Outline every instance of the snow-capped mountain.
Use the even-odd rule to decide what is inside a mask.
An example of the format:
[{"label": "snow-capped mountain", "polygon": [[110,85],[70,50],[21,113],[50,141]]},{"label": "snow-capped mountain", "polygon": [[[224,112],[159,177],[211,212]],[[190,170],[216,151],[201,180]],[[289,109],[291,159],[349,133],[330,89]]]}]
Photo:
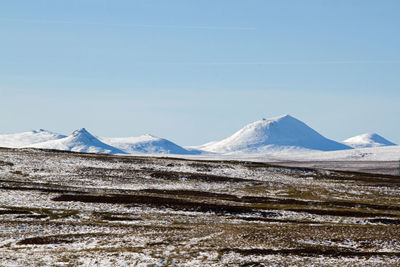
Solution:
[{"label": "snow-capped mountain", "polygon": [[351,147],[326,138],[299,120],[288,115],[284,115],[279,117],[257,121],[248,125],[241,129],[231,136],[219,142],[212,142],[197,148],[207,151],[219,153],[230,153],[234,152],[249,153],[253,153],[290,152],[298,152],[304,150],[312,150],[331,151],[336,150],[351,149]]},{"label": "snow-capped mountain", "polygon": [[21,148],[32,144],[65,138],[67,136],[56,133],[41,129],[39,130],[35,130],[27,132],[11,134],[6,134],[0,135],[0,147]]},{"label": "snow-capped mountain", "polygon": [[365,133],[367,134],[363,134],[346,139],[343,143],[354,148],[362,148],[373,147],[388,146],[392,146],[397,145],[375,133]]},{"label": "snow-capped mountain", "polygon": [[28,146],[28,147],[49,149],[64,150],[68,151],[81,152],[95,153],[112,154],[127,154],[119,149],[104,143],[95,137],[91,134],[84,128],[75,131],[69,136],[61,139],[38,143]]},{"label": "snow-capped mountain", "polygon": [[[0,147],[22,148],[27,147],[51,149],[81,152],[117,154],[164,154],[216,156],[220,154],[236,156],[250,154],[282,156],[300,154],[305,152],[322,151],[351,150],[359,148],[370,148],[397,145],[377,134],[363,134],[348,139],[340,143],[326,138],[299,120],[289,115],[260,120],[247,125],[229,137],[220,141],[210,142],[201,146],[182,147],[168,140],[148,134],[136,137],[122,137],[118,138],[96,137],[83,128],[75,131],[69,136],[59,134],[41,129],[36,131],[12,134],[6,134],[0,135]],[[372,153],[351,151],[345,153],[332,153],[337,157],[344,157],[357,158],[359,153],[363,157]]]},{"label": "snow-capped mountain", "polygon": [[106,143],[123,151],[129,154],[141,153],[160,154],[195,154],[199,154],[199,151],[194,151],[188,150],[166,139],[161,138],[148,134],[137,137],[130,137],[114,138],[100,137],[99,139]]}]

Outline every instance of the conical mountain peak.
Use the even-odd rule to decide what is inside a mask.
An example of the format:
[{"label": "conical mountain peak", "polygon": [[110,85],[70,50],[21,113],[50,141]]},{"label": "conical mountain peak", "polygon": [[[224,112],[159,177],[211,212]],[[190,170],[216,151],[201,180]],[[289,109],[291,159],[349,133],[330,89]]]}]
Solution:
[{"label": "conical mountain peak", "polygon": [[84,128],[82,128],[80,129],[76,130],[71,134],[75,136],[82,135],[92,135]]},{"label": "conical mountain peak", "polygon": [[126,153],[114,147],[104,143],[88,132],[85,128],[80,128],[82,129],[75,130],[70,136],[60,139],[32,145],[31,147],[63,150],[79,152],[99,153],[116,154],[126,154]]},{"label": "conical mountain peak", "polygon": [[71,138],[77,141],[84,143],[89,143],[98,142],[99,140],[85,129],[86,128],[82,128],[77,130],[76,130],[71,134]]}]

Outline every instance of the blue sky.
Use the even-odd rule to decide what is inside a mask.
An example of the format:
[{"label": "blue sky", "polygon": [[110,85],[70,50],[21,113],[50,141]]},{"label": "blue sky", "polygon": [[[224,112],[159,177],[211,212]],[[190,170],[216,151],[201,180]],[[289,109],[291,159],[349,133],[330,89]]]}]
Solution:
[{"label": "blue sky", "polygon": [[400,143],[400,33],[400,0],[306,0],[302,1],[286,0],[102,0],[3,0],[0,5],[0,94],[1,134],[43,128],[67,134],[77,128],[85,127],[95,134],[103,136],[133,136],[149,133],[170,139],[182,145],[195,145],[224,138],[248,123],[259,119],[288,113],[306,123],[327,137],[338,140],[366,132],[377,132],[395,142]]}]

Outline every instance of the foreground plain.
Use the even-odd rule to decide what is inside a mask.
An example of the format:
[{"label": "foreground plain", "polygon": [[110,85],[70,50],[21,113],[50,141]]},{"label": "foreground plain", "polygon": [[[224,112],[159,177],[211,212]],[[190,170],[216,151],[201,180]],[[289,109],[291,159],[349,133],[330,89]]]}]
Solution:
[{"label": "foreground plain", "polygon": [[263,163],[239,161],[203,161],[168,158],[116,156],[21,149],[0,149],[0,266],[33,265],[68,266],[168,266],[305,266],[400,266],[400,176],[280,166]]}]

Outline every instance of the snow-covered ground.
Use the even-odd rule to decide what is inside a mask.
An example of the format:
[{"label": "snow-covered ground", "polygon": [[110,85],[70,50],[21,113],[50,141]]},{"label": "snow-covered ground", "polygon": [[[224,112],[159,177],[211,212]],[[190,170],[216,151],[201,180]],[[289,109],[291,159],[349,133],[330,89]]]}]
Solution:
[{"label": "snow-covered ground", "polygon": [[327,161],[400,161],[400,146],[387,146],[385,147],[380,147],[364,148],[342,151],[319,152],[315,151],[307,153],[286,155],[276,157],[282,159],[294,160]]},{"label": "snow-covered ground", "polygon": [[204,161],[170,158],[139,157],[57,152],[32,149],[0,149],[0,266],[264,266],[400,266],[400,206],[399,181],[397,177],[284,167],[261,163],[232,161]]},{"label": "snow-covered ground", "polygon": [[323,162],[336,161],[357,161],[361,162],[376,161],[394,161],[398,162],[400,159],[400,146],[388,146],[384,147],[363,148],[347,150],[331,151],[276,151],[263,154],[247,153],[206,154],[200,155],[175,155],[172,157],[179,157],[191,159],[214,160],[240,160],[247,161],[245,160],[260,162],[271,162],[306,161],[310,161],[314,162],[319,161]]}]

